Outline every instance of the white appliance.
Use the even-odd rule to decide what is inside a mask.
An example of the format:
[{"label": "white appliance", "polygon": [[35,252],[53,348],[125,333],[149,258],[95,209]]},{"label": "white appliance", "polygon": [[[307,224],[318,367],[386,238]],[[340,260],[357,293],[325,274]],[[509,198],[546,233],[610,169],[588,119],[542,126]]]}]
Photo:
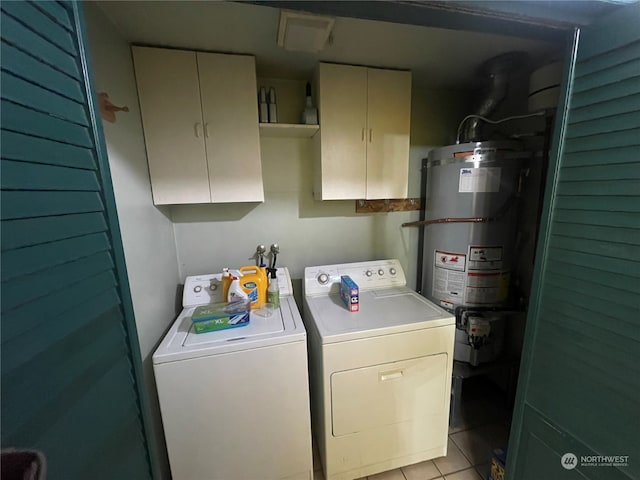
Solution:
[{"label": "white appliance", "polygon": [[186,277],[182,311],[153,355],[153,363],[166,441],[173,480],[313,479],[307,362],[306,333],[294,299],[290,276],[286,268],[277,268],[280,291],[280,306],[268,318],[252,311],[248,326],[200,334],[193,332],[191,316],[196,306],[221,300],[221,274]]},{"label": "white appliance", "polygon": [[[407,287],[403,270],[398,260],[377,261],[312,267],[305,269],[304,319],[308,334],[313,428],[327,480],[357,478],[446,455],[455,325],[455,317]],[[349,275],[359,286],[359,312],[348,312],[339,294],[341,275]]]}]

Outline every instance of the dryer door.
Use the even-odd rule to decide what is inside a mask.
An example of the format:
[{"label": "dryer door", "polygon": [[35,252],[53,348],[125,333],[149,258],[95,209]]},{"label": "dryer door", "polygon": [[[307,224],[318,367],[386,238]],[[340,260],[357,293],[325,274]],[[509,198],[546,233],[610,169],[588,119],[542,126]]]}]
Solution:
[{"label": "dryer door", "polygon": [[[448,415],[446,398],[447,384],[450,380],[447,376],[447,355],[443,353],[413,359],[366,367],[334,373],[331,377],[332,419],[332,428],[334,437],[367,431],[374,435],[378,431],[393,436],[392,431],[413,431],[415,434],[404,438],[413,438],[426,449],[431,442],[428,438],[434,434],[428,426],[442,415]],[[437,441],[441,441],[439,433]],[[415,451],[415,447],[408,450]]]}]

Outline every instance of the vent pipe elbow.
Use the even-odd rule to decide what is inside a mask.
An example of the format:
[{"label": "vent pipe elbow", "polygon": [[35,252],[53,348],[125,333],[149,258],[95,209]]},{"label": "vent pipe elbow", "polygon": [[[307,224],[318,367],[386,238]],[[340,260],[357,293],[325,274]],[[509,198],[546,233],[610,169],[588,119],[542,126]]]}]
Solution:
[{"label": "vent pipe elbow", "polygon": [[[480,67],[480,74],[485,77],[488,77],[490,82],[489,88],[489,92],[482,101],[475,114],[479,116],[486,117],[493,113],[506,97],[508,91],[509,77],[511,73],[521,67],[524,63],[527,57],[526,52],[511,52],[499,55],[490,59]],[[462,143],[469,142],[473,142],[482,140],[480,133],[481,120],[477,118],[472,118],[467,123],[462,135]]]}]

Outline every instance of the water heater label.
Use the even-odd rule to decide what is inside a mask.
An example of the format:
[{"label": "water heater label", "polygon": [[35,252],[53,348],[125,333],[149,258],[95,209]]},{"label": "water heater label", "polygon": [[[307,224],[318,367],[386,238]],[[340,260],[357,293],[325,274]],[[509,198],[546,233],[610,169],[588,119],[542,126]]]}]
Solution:
[{"label": "water heater label", "polygon": [[501,270],[503,267],[503,263],[502,259],[503,255],[503,246],[470,246],[469,249],[468,270]]},{"label": "water heater label", "polygon": [[472,168],[466,167],[460,169],[459,184],[459,193],[478,192],[482,193],[495,192],[499,192],[500,188],[501,171],[501,167],[488,167]]},{"label": "water heater label", "polygon": [[442,302],[460,303],[463,301],[465,284],[466,255],[435,250],[434,255],[434,270],[432,292],[432,296],[439,299]]}]

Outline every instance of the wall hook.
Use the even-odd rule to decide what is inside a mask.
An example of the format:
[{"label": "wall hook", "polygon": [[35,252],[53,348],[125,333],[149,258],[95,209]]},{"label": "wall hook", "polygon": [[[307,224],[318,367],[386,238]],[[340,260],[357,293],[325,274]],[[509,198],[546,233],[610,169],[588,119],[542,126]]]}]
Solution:
[{"label": "wall hook", "polygon": [[98,100],[99,108],[102,119],[111,123],[115,123],[116,119],[115,113],[119,111],[129,112],[129,108],[127,106],[119,107],[112,104],[109,100],[109,95],[105,92],[99,92],[98,95]]}]

